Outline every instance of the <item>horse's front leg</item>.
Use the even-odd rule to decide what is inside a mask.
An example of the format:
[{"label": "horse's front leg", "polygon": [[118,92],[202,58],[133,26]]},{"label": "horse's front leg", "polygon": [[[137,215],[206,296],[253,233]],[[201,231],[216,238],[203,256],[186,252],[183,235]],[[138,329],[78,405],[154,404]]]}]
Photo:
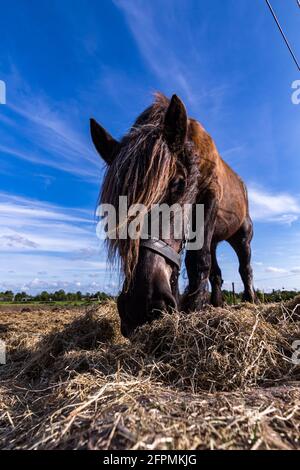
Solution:
[{"label": "horse's front leg", "polygon": [[188,312],[202,309],[205,304],[209,303],[209,278],[211,267],[211,244],[216,222],[217,210],[217,201],[212,197],[210,197],[204,201],[204,235],[203,246],[198,250],[188,250],[186,254],[185,262],[188,278],[188,285],[182,298],[181,307],[182,310]]}]

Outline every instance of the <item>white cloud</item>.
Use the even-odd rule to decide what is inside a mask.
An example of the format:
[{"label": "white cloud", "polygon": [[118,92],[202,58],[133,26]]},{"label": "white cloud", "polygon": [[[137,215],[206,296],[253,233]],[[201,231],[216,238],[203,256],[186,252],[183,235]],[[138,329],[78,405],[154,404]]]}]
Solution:
[{"label": "white cloud", "polygon": [[33,249],[40,251],[68,253],[76,257],[86,257],[99,254],[99,249],[96,236],[96,229],[93,214],[81,209],[61,207],[51,204],[35,200],[14,196],[0,192],[0,251],[3,250],[12,252],[16,251]]},{"label": "white cloud", "polygon": [[[196,31],[191,26],[191,19],[186,9],[172,0],[160,2],[158,15],[157,2],[133,0],[114,0],[114,2],[124,15],[129,27],[143,58],[162,85],[166,93],[176,93],[181,95],[183,99],[188,101],[190,107],[193,112],[197,111],[200,104],[211,112],[216,112],[223,103],[223,96],[229,87],[218,79],[208,80],[204,75],[204,58],[206,54],[201,52],[201,34],[203,34],[203,22]],[[174,36],[174,31],[181,32]],[[182,30],[186,33],[181,34]]]},{"label": "white cloud", "polygon": [[300,214],[300,203],[295,197],[285,193],[274,194],[256,187],[250,186],[248,190],[250,205],[250,213],[253,219],[253,220],[267,222],[275,222],[285,224],[290,224],[298,219]]},{"label": "white cloud", "polygon": [[39,245],[36,242],[18,234],[12,234],[10,235],[4,235],[0,236],[0,250],[2,246],[3,247],[10,248],[10,247],[15,248],[15,247],[28,248],[38,248]]},{"label": "white cloud", "polygon": [[34,278],[16,283],[8,281],[0,283],[0,291],[4,290],[23,291],[32,294],[39,293],[44,290],[51,292],[61,289],[70,292],[78,291],[79,290],[83,292],[94,292],[100,290],[112,294],[117,294],[118,290],[118,283],[103,279],[98,282],[88,282],[87,280],[75,282],[68,280],[63,280],[61,277],[54,281],[37,278]]},{"label": "white cloud", "polygon": [[270,266],[266,268],[265,271],[271,273],[286,273],[289,271],[285,270],[287,269],[281,268],[276,267]]},{"label": "white cloud", "polygon": [[300,267],[295,267],[291,269],[291,273],[297,274],[300,273]]},{"label": "white cloud", "polygon": [[[164,38],[161,34],[159,30],[155,9],[152,8],[151,1],[143,4],[139,1],[124,1],[114,0],[114,2],[123,12],[138,46],[141,52],[151,68],[158,77],[165,80],[165,72],[168,68],[168,79],[172,81],[176,81],[177,85],[184,89],[188,96],[192,94],[183,71],[183,65],[176,56],[174,52],[166,46],[166,29]],[[160,22],[164,21],[164,8],[160,9]],[[170,14],[168,21],[174,21]]]},{"label": "white cloud", "polygon": [[[101,162],[92,146],[88,130],[88,119],[86,119],[84,129],[82,129],[82,120],[75,103],[56,103],[45,95],[38,91],[33,92],[23,79],[21,80],[15,67],[9,77],[11,93],[7,107],[14,118],[12,119],[0,115],[0,121],[3,125],[0,131],[0,151],[4,154],[11,155],[30,162],[55,168],[61,171],[65,171],[90,181],[96,182],[101,168]],[[12,136],[16,133],[9,132],[12,127],[22,138],[22,144]]]},{"label": "white cloud", "polygon": [[[29,292],[36,293],[42,290],[55,290],[61,288],[69,290],[78,290],[76,283],[81,282],[81,291],[105,290],[105,287],[113,281],[118,282],[118,274],[109,268],[106,262],[100,259],[72,259],[64,254],[56,255],[44,252],[28,253],[24,252],[12,253],[0,252],[0,291],[10,289],[16,291],[21,290],[25,290]],[[93,280],[98,289],[91,288]],[[47,272],[40,269],[47,266]],[[94,279],[91,278],[90,274],[94,274]],[[15,267],[15,270],[10,268]]]},{"label": "white cloud", "polygon": [[[105,249],[100,250],[100,243],[97,238],[93,212],[82,209],[62,207],[44,202],[15,196],[0,192],[0,290],[7,288],[15,290],[26,289],[31,292],[36,292],[43,289],[67,288],[71,290],[77,287],[74,280],[74,275],[78,275],[82,290],[98,290],[112,278],[116,278],[116,273],[107,265]],[[91,274],[95,277],[95,286],[91,285]]]},{"label": "white cloud", "polygon": [[90,223],[91,221],[91,213],[83,209],[69,208],[63,208],[59,206],[34,199],[26,198],[3,192],[0,192],[0,206],[1,220],[7,220],[14,219],[15,223],[18,223],[18,219],[33,220],[37,219],[40,221],[46,221],[44,220],[53,221],[81,222]]}]

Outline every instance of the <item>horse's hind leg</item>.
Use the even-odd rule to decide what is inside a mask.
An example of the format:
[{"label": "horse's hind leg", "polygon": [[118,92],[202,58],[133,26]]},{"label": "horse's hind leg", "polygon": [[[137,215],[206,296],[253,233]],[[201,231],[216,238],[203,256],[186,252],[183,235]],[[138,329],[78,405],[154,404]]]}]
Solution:
[{"label": "horse's hind leg", "polygon": [[238,256],[239,262],[239,272],[244,285],[244,290],[243,301],[256,302],[256,297],[253,286],[253,274],[251,266],[251,246],[250,246],[253,235],[253,225],[250,217],[247,217],[243,224],[240,228],[231,238],[227,240],[233,248]]},{"label": "horse's hind leg", "polygon": [[223,305],[222,286],[223,283],[221,270],[218,264],[216,254],[217,245],[214,243],[212,243],[211,252],[211,269],[209,278],[210,280],[212,293],[211,291],[211,303],[214,307],[218,307]]}]

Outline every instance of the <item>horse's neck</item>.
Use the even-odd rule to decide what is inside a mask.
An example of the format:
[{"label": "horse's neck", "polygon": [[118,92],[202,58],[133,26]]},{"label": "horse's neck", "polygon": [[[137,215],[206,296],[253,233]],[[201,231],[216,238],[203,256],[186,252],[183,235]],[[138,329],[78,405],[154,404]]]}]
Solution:
[{"label": "horse's neck", "polygon": [[217,197],[221,190],[221,177],[223,166],[223,161],[220,156],[217,149],[215,144],[212,138],[203,129],[202,142],[199,154],[199,166],[200,170],[199,187],[199,191],[207,191],[215,193]]}]

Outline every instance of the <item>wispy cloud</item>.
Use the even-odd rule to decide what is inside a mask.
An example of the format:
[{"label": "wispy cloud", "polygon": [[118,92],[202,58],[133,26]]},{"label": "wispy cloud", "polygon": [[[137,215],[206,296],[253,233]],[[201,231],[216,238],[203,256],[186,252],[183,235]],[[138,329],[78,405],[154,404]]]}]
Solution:
[{"label": "wispy cloud", "polygon": [[275,267],[271,266],[268,267],[264,270],[269,273],[287,273],[288,271],[286,269],[282,268]]},{"label": "wispy cloud", "polygon": [[[166,77],[166,70],[168,70],[168,79],[174,83],[185,92],[189,99],[193,100],[193,95],[184,72],[185,67],[181,60],[176,55],[175,50],[169,49],[166,43],[167,35],[166,29],[164,30],[165,36],[158,26],[165,22],[164,14],[166,9],[163,4],[161,10],[159,19],[156,14],[157,12],[151,2],[144,2],[127,0],[127,1],[114,0],[114,2],[124,13],[129,26],[139,48],[143,56],[156,75],[164,81]],[[172,14],[169,14],[168,21],[173,24],[174,18]],[[168,13],[172,11],[172,5],[168,3]]]},{"label": "wispy cloud", "polygon": [[27,223],[32,220],[41,223],[46,220],[51,221],[57,221],[87,223],[91,223],[92,219],[92,215],[90,211],[82,208],[63,207],[53,204],[35,199],[22,197],[20,196],[4,192],[0,192],[0,215],[1,213],[0,223],[11,223],[18,226],[19,222],[27,221]]},{"label": "wispy cloud", "polygon": [[300,267],[295,267],[290,270],[292,272],[290,273],[296,274],[300,273]]},{"label": "wispy cloud", "polygon": [[10,235],[4,235],[0,236],[0,250],[2,247],[7,248],[14,248],[18,247],[25,248],[38,248],[39,245],[35,242],[25,237],[18,234],[14,234]]},{"label": "wispy cloud", "polygon": [[[55,252],[74,253],[81,254],[83,248],[86,250],[90,248],[96,249],[96,243],[95,224],[93,220],[93,214],[81,209],[61,207],[51,204],[26,198],[11,195],[4,193],[0,193],[0,228],[1,232],[0,241],[0,249],[11,250],[11,251],[30,248],[41,251]],[[81,255],[86,256],[87,252]]]},{"label": "wispy cloud", "polygon": [[93,182],[98,181],[101,168],[101,162],[93,148],[90,142],[88,128],[88,120],[83,122],[80,118],[79,110],[74,103],[58,103],[37,90],[33,92],[27,84],[19,79],[18,72],[14,69],[9,78],[11,93],[6,108],[9,115],[1,115],[0,120],[3,129],[0,133],[1,141],[0,152],[29,162],[54,168],[64,171]]},{"label": "wispy cloud", "polygon": [[[226,84],[213,82],[209,83],[203,77],[205,68],[203,62],[204,56],[201,52],[201,42],[199,42],[199,35],[204,26],[199,22],[197,33],[191,26],[191,18],[187,9],[181,4],[180,8],[172,0],[167,0],[158,4],[154,2],[146,2],[138,0],[114,0],[115,5],[123,12],[124,16],[139,49],[147,65],[160,81],[165,92],[170,93],[179,93],[194,113],[200,104],[206,103],[211,111],[216,110],[222,103],[224,94],[228,88]],[[174,31],[179,33],[174,35]]]},{"label": "wispy cloud", "polygon": [[[75,288],[74,275],[78,275],[83,288],[92,288],[90,274],[95,275],[94,291],[103,286],[109,281],[115,281],[115,273],[110,270],[106,262],[105,251],[96,236],[96,225],[93,214],[84,209],[62,207],[44,202],[0,192],[0,280],[1,278],[0,290],[9,286],[14,289],[26,288],[32,291],[47,287],[52,289],[56,286]],[[57,278],[52,281],[51,277]]]},{"label": "wispy cloud", "polygon": [[256,187],[250,186],[248,191],[250,202],[251,214],[254,220],[265,222],[275,222],[283,224],[290,224],[298,219],[300,214],[300,203],[297,198],[287,193],[272,193]]}]

